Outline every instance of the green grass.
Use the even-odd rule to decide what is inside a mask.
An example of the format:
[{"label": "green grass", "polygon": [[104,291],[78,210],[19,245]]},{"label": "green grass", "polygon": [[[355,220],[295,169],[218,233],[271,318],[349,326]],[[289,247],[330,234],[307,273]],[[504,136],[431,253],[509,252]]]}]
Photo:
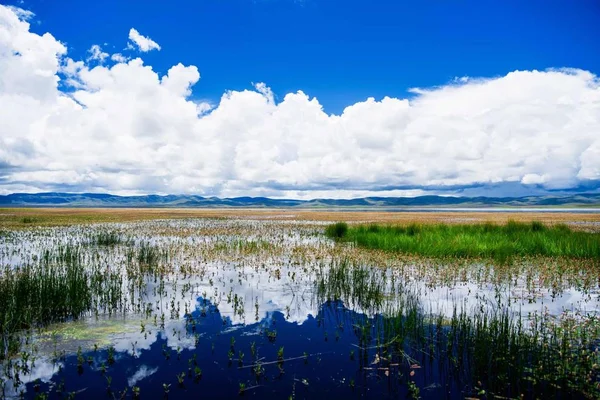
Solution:
[{"label": "green grass", "polygon": [[600,234],[574,231],[565,225],[546,226],[539,222],[525,223],[511,221],[504,225],[496,225],[491,223],[454,225],[442,224],[413,224],[402,226],[363,225],[347,227],[345,233],[340,223],[327,227],[325,232],[328,236],[338,240],[352,242],[361,247],[391,251],[436,258],[489,258],[501,263],[507,263],[515,257],[535,256],[600,259]]}]

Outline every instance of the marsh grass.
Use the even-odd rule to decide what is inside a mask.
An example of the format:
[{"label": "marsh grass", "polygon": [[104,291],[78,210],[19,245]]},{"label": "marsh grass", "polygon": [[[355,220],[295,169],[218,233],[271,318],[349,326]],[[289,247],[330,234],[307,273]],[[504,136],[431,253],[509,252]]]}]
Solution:
[{"label": "marsh grass", "polygon": [[437,258],[488,258],[502,264],[511,262],[515,257],[535,256],[592,259],[600,260],[600,234],[574,231],[564,224],[548,226],[538,222],[525,223],[510,221],[505,225],[497,225],[492,223],[459,225],[437,224],[413,224],[397,226],[385,225],[362,225],[349,227],[345,233],[334,225],[326,227],[326,234],[332,238],[353,243],[362,247]]},{"label": "marsh grass", "polygon": [[336,301],[340,300],[349,306],[357,306],[365,310],[376,310],[382,307],[384,299],[386,295],[385,288],[385,275],[372,273],[372,269],[368,267],[354,264],[347,259],[342,259],[338,261],[333,261],[329,267],[321,266],[320,272],[317,279],[317,292],[321,297],[320,301]]},{"label": "marsh grass", "polygon": [[238,254],[251,254],[263,252],[267,252],[273,250],[274,246],[273,244],[266,240],[259,239],[257,240],[245,240],[238,239],[234,240],[219,241],[215,243],[213,249],[218,252],[228,253],[232,252]]},{"label": "marsh grass", "polygon": [[385,269],[367,268],[345,261],[332,263],[328,269],[323,269],[317,282],[316,291],[321,301],[341,301],[347,305],[357,305],[369,311],[373,317],[369,319],[359,315],[354,324],[361,356],[371,370],[373,362],[367,361],[370,351],[376,351],[380,369],[395,365],[421,365],[434,362],[447,376],[458,376],[470,388],[466,395],[479,398],[482,392],[491,398],[561,398],[573,396],[594,399],[600,397],[600,319],[594,316],[564,314],[556,318],[545,314],[517,315],[500,305],[469,310],[455,308],[451,318],[423,310],[417,293],[411,288],[394,283]]},{"label": "marsh grass", "polygon": [[330,225],[326,227],[326,235],[332,238],[338,239],[343,238],[346,234],[348,230],[348,224],[344,222],[337,222],[337,223]]},{"label": "marsh grass", "polygon": [[101,231],[94,234],[91,239],[91,243],[101,246],[112,246],[117,245],[121,243],[121,238],[117,232],[113,231]]},{"label": "marsh grass", "polygon": [[483,382],[490,395],[516,397],[523,394],[538,398],[553,398],[576,394],[581,395],[585,398],[597,398],[600,394],[600,372],[598,368],[598,343],[594,338],[599,332],[598,321],[590,320],[582,323],[564,316],[558,320],[553,320],[545,315],[536,315],[524,325],[522,315],[512,316],[507,310],[498,309],[489,311],[480,311],[471,315],[456,311],[449,322],[449,326],[437,326],[434,332],[440,332],[434,337],[427,337],[425,342],[434,343],[436,339],[444,338],[435,345],[438,356],[447,361],[447,366],[450,371],[467,373],[473,385],[477,382]]},{"label": "marsh grass", "polygon": [[144,267],[144,269],[153,270],[157,268],[161,257],[160,251],[157,247],[150,244],[146,242],[142,242],[139,247],[137,253],[137,260],[140,265]]},{"label": "marsh grass", "polygon": [[67,246],[62,248],[53,256],[47,251],[38,265],[27,265],[21,268],[14,268],[6,267],[2,273],[0,281],[0,286],[2,325],[2,331],[8,331],[28,327],[33,323],[45,323],[77,316],[90,307],[91,303],[88,280],[85,269],[81,262],[81,256],[78,250]]},{"label": "marsh grass", "polygon": [[98,267],[84,265],[83,257],[78,247],[69,245],[58,248],[54,253],[46,251],[37,264],[14,267],[6,266],[0,272],[0,332],[5,350],[0,353],[0,359],[8,354],[15,334],[28,329],[40,327],[56,322],[77,319],[102,304],[104,308],[118,308],[121,304],[121,277],[116,273],[104,270]]}]

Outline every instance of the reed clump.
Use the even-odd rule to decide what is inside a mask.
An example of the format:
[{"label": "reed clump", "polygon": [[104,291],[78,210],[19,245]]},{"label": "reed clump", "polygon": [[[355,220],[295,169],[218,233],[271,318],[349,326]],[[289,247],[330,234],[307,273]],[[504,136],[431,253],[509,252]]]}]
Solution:
[{"label": "reed clump", "polygon": [[488,224],[464,224],[460,225],[440,224],[380,225],[373,224],[348,227],[343,234],[332,225],[326,228],[326,233],[329,237],[353,243],[362,247],[436,258],[483,258],[492,259],[499,263],[509,263],[516,257],[527,257],[532,256],[592,259],[600,260],[600,234],[576,231],[563,224],[548,226],[538,222],[525,223],[510,221],[505,225]]},{"label": "reed clump", "polygon": [[342,301],[348,306],[354,306],[359,307],[364,310],[376,310],[381,307],[386,296],[385,285],[385,275],[373,273],[372,268],[351,263],[348,259],[341,259],[343,260],[333,261],[327,269],[322,265],[316,281],[317,289],[321,302],[326,301]]},{"label": "reed clump", "polygon": [[92,239],[92,243],[101,246],[112,246],[117,245],[121,243],[121,238],[117,232],[113,231],[103,231],[95,233]]},{"label": "reed clump", "polygon": [[139,247],[137,251],[137,260],[140,266],[140,269],[144,271],[149,272],[156,270],[158,267],[161,256],[160,250],[156,247],[146,242],[142,242]]},{"label": "reed clump", "polygon": [[337,223],[330,225],[326,228],[326,235],[332,238],[336,239],[340,239],[344,237],[348,231],[348,224],[344,222],[337,222]]}]

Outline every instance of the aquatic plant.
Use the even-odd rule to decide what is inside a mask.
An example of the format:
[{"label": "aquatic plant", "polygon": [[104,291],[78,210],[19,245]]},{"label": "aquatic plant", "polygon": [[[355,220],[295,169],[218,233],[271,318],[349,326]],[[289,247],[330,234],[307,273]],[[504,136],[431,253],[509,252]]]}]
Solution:
[{"label": "aquatic plant", "polygon": [[330,266],[321,265],[316,281],[317,291],[321,298],[321,301],[342,300],[350,306],[358,306],[365,310],[371,310],[381,306],[385,296],[384,283],[384,274],[373,273],[373,268],[358,264],[352,264],[350,260],[346,258],[332,260]]},{"label": "aquatic plant", "polygon": [[121,243],[121,238],[117,232],[113,231],[101,231],[95,233],[92,237],[91,242],[99,246],[113,246]]},{"label": "aquatic plant", "polygon": [[586,258],[600,261],[600,235],[594,233],[574,231],[564,225],[546,226],[539,222],[525,223],[510,221],[506,225],[484,224],[425,224],[393,225],[360,225],[350,227],[346,230],[337,228],[337,224],[328,226],[325,233],[332,238],[354,243],[362,247],[439,258],[490,258],[501,264],[509,262],[515,257],[537,256]]},{"label": "aquatic plant", "polygon": [[[412,355],[426,354],[445,368],[448,374],[458,374],[465,376],[475,391],[476,382],[483,382],[488,393],[494,396],[518,397],[523,394],[532,397],[550,398],[570,393],[577,393],[587,398],[600,397],[600,319],[594,316],[564,314],[557,319],[545,314],[535,314],[527,318],[498,304],[469,310],[455,308],[451,319],[422,310],[417,293],[405,286],[401,291],[394,291],[386,278],[386,270],[376,268],[364,269],[360,273],[367,275],[356,282],[373,282],[377,288],[372,291],[385,301],[372,302],[351,284],[356,280],[355,269],[362,269],[358,264],[352,268],[348,262],[332,263],[327,272],[322,274],[316,285],[319,298],[334,301],[342,300],[367,309],[378,317],[371,321],[363,318],[353,323],[358,340],[358,347],[365,356],[370,348],[388,355],[376,356],[376,364],[385,359],[396,366],[406,362],[413,368],[420,367]],[[414,399],[419,397],[419,388],[409,382],[409,392]],[[522,323],[529,320],[527,327]],[[415,375],[412,369],[409,376]]]},{"label": "aquatic plant", "polygon": [[177,380],[180,387],[183,387],[186,375],[185,372],[183,372],[181,373],[176,375]]},{"label": "aquatic plant", "polygon": [[163,392],[165,397],[168,397],[168,395],[170,391],[171,384],[169,384],[163,383],[162,388],[163,386]]},{"label": "aquatic plant", "polygon": [[348,224],[344,222],[337,222],[337,223],[330,225],[326,227],[326,235],[330,237],[335,239],[339,239],[343,238],[346,234],[348,230]]},{"label": "aquatic plant", "polygon": [[[417,396],[430,397],[435,389],[426,385],[445,380],[465,397],[598,398],[598,320],[577,311],[594,302],[598,285],[597,260],[553,257],[534,263],[528,258],[512,264],[445,257],[435,260],[346,244],[336,244],[322,235],[324,224],[288,222],[188,220],[61,228],[23,227],[0,238],[0,259],[12,277],[29,267],[37,271],[44,263],[59,270],[79,263],[92,303],[79,315],[57,318],[58,323],[88,316],[84,322],[52,325],[54,350],[50,359],[57,375],[41,384],[41,390],[56,385],[61,378],[73,376],[72,369],[85,367],[86,348],[93,343],[99,370],[105,372],[109,361],[119,365],[127,361],[110,348],[113,338],[84,337],[110,320],[148,339],[174,341],[162,349],[165,358],[187,359],[188,364],[181,369],[176,361],[163,363],[160,378],[143,381],[143,388],[152,387],[148,393],[161,393],[161,382],[185,381],[184,375],[198,383],[203,368],[227,360],[223,349],[229,349],[227,358],[236,359],[240,369],[254,375],[243,392],[264,385],[278,394],[290,395],[287,383],[309,385],[298,373],[294,360],[301,364],[314,357],[306,371],[317,373],[334,358],[338,360],[343,384],[336,387],[377,389],[368,379],[388,379],[390,393],[406,395],[414,383]],[[4,361],[0,378],[19,391],[36,385],[23,378],[33,373],[37,350],[31,344],[48,339],[45,320],[22,323],[6,336],[11,359]],[[584,298],[563,315],[518,313],[520,303],[536,310],[559,297],[563,290],[575,290]],[[475,308],[458,308],[441,313],[429,295],[447,287],[448,292],[464,292],[469,300],[480,301]],[[287,360],[276,341],[287,343],[296,330],[305,332],[314,323],[307,349],[286,346]],[[93,239],[98,232],[114,232],[131,239],[114,246],[93,245]],[[137,352],[137,342],[127,337],[117,348],[124,350],[130,342],[129,353],[146,363],[149,352]],[[263,336],[245,337],[245,319],[260,319],[268,318],[257,324]],[[321,312],[293,329],[286,321],[320,308]],[[408,224],[403,235],[415,239],[426,233],[420,224]],[[529,234],[546,234],[554,227],[527,223]],[[269,290],[276,290],[283,299],[265,307]],[[229,381],[245,382],[247,378],[231,367]],[[308,354],[313,346],[332,347],[335,352]],[[520,235],[521,224],[509,224],[506,235]],[[73,334],[61,329],[76,325],[91,332]],[[248,363],[240,349],[249,347],[252,358]],[[310,383],[319,391],[328,384],[316,380]],[[422,374],[429,365],[440,371],[433,374]],[[345,241],[355,227],[352,223],[341,240]],[[125,394],[116,390],[108,395],[116,399]],[[110,368],[110,375],[121,374],[122,368]],[[86,379],[105,380],[99,372]],[[455,302],[449,293],[439,301]],[[283,365],[294,372],[283,376]],[[109,318],[120,311],[124,319]],[[235,388],[227,387],[224,391],[235,395]],[[337,341],[322,342],[323,335]],[[274,384],[273,376],[287,384]],[[219,347],[212,357],[206,351]],[[187,350],[193,342],[198,351]],[[249,300],[252,310],[243,310]],[[153,346],[160,356],[160,346]],[[105,357],[112,352],[112,362]],[[484,228],[493,231],[495,224]]]},{"label": "aquatic plant", "polygon": [[77,246],[68,245],[58,248],[54,254],[47,250],[37,264],[27,264],[21,267],[13,267],[7,266],[0,270],[0,332],[5,350],[0,358],[6,354],[11,345],[12,335],[21,330],[42,326],[55,322],[76,319],[95,308],[94,304],[101,303],[112,310],[120,308],[121,282],[116,272],[107,271],[99,267],[91,267],[84,265],[80,250]]},{"label": "aquatic plant", "polygon": [[161,254],[159,248],[146,242],[142,242],[137,249],[137,253],[136,257],[140,267],[140,272],[145,273],[151,273],[155,272],[158,267],[159,262],[161,258]]},{"label": "aquatic plant", "polygon": [[265,332],[267,337],[270,342],[275,342],[277,337],[277,331],[273,329],[274,330],[267,329]]}]

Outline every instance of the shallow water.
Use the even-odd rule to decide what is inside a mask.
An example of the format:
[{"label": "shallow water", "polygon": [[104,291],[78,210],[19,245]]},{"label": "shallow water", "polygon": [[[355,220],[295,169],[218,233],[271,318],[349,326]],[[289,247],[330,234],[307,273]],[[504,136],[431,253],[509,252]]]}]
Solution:
[{"label": "shallow water", "polygon": [[[49,390],[51,394],[75,392],[82,398],[120,397],[119,393],[128,388],[128,399],[132,396],[131,386],[139,386],[141,398],[161,398],[166,394],[163,384],[170,385],[168,398],[188,398],[199,393],[208,398],[229,398],[240,395],[240,384],[244,385],[243,396],[315,398],[365,397],[372,398],[407,396],[410,382],[419,388],[421,399],[462,398],[472,395],[476,384],[467,377],[449,374],[444,364],[422,352],[412,352],[409,342],[402,347],[411,358],[386,358],[377,346],[385,319],[378,310],[358,301],[329,301],[317,292],[316,282],[325,274],[332,259],[354,256],[357,249],[339,247],[322,235],[323,224],[248,220],[166,220],[124,224],[107,224],[13,232],[0,239],[0,267],[13,268],[38,262],[45,250],[67,245],[78,247],[85,263],[117,271],[127,269],[128,252],[146,242],[163,252],[166,274],[159,279],[146,276],[142,290],[116,314],[91,313],[76,321],[55,324],[33,335],[36,358],[28,373],[20,376],[21,385],[15,385],[14,379],[4,375],[6,397],[17,396],[21,391],[28,399]],[[525,318],[530,314],[596,313],[600,311],[600,293],[597,285],[578,287],[565,283],[559,288],[527,283],[530,279],[520,275],[502,282],[476,278],[485,265],[470,266],[468,275],[432,285],[435,273],[423,277],[421,264],[403,264],[402,269],[391,267],[387,258],[383,269],[381,265],[365,265],[383,280],[387,297],[408,293],[417,297],[423,312],[451,317],[455,309],[469,310],[506,308]],[[114,246],[96,246],[90,239],[96,231],[117,231],[125,242]],[[370,330],[367,344],[359,335],[358,327],[369,322]],[[109,365],[108,358],[109,348],[113,349],[115,362]],[[78,368],[78,349],[86,361]],[[278,363],[278,349],[284,350],[283,363]],[[263,373],[250,367],[262,362]],[[130,282],[124,277],[122,289],[128,290]],[[195,377],[195,367],[202,369],[202,377]],[[181,386],[176,376],[183,373],[185,377]],[[252,355],[251,345],[254,341],[257,355]]]},{"label": "shallow water", "polygon": [[[115,394],[126,387],[139,386],[143,398],[160,398],[164,392],[163,383],[171,384],[168,398],[188,398],[198,393],[207,398],[231,398],[240,395],[240,383],[246,384],[245,396],[283,398],[290,397],[318,399],[349,397],[383,398],[405,396],[407,392],[406,380],[411,370],[418,372],[412,377],[416,384],[423,389],[422,398],[452,398],[460,395],[461,389],[456,381],[445,379],[433,364],[426,368],[412,369],[405,363],[389,366],[382,361],[377,362],[377,350],[367,350],[364,355],[357,346],[357,336],[353,328],[355,324],[367,318],[345,308],[339,303],[330,303],[323,306],[318,314],[309,317],[301,324],[289,322],[281,312],[268,313],[267,317],[257,323],[234,327],[229,320],[224,324],[222,316],[215,307],[203,318],[198,309],[193,313],[199,322],[195,330],[201,335],[197,346],[188,346],[184,343],[169,340],[169,335],[154,332],[152,342],[144,349],[136,349],[134,357],[131,350],[116,350],[114,364],[108,367],[105,373],[101,373],[101,364],[108,365],[107,350],[83,353],[85,358],[92,357],[91,363],[86,362],[80,370],[77,365],[77,356],[71,355],[54,364],[46,360],[40,360],[32,376],[42,381],[37,388],[31,380],[25,387],[29,395],[39,391],[56,391],[61,381],[65,381],[64,391],[77,392],[86,398],[103,398],[108,395],[106,375],[112,377],[111,387]],[[263,363],[263,371],[258,379],[253,366],[256,359]],[[284,350],[284,361],[279,365],[277,353],[282,346]],[[233,360],[229,361],[228,352],[232,348],[231,337],[235,339]],[[184,373],[184,381],[181,386],[174,375]],[[276,331],[276,338],[268,339],[265,331]],[[194,378],[196,366],[202,369],[201,378]],[[251,344],[255,342],[256,356],[252,357]],[[240,350],[244,353],[241,364],[239,358]]]}]

